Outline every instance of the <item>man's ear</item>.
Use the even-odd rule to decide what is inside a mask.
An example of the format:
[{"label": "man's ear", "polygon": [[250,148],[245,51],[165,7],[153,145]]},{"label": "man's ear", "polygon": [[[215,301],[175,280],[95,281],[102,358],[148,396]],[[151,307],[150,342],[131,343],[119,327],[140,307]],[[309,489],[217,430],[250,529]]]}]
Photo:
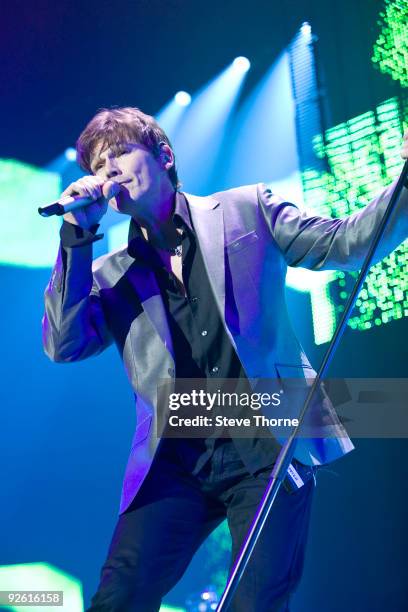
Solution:
[{"label": "man's ear", "polygon": [[161,142],[160,144],[159,142],[160,150],[160,154],[159,158],[162,164],[166,170],[173,166],[174,162],[174,154],[171,148],[167,143],[163,142]]}]

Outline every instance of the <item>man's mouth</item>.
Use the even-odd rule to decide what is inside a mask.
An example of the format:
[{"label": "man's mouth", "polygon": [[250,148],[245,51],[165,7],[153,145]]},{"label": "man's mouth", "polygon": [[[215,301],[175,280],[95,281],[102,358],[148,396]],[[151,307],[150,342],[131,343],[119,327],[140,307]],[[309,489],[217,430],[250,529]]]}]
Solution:
[{"label": "man's mouth", "polygon": [[119,181],[112,181],[119,185],[123,185],[128,183],[132,181],[129,179],[125,180]]}]

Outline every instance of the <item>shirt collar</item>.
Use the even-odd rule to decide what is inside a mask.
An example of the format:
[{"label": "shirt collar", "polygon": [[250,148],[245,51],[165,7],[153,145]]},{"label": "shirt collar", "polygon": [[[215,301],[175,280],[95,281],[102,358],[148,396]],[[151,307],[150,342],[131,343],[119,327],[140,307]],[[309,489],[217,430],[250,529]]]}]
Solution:
[{"label": "shirt collar", "polygon": [[190,212],[187,200],[185,196],[182,192],[176,192],[175,205],[175,209],[173,215],[173,219],[177,227],[183,227],[183,223],[191,232],[192,230],[192,223],[191,219]]},{"label": "shirt collar", "polygon": [[[175,191],[175,201],[173,214],[172,218],[176,226],[180,228],[186,227],[192,232],[192,223],[188,203],[185,195],[181,192]],[[142,246],[149,246],[144,236],[140,226],[133,218],[131,218],[128,235],[128,244],[134,243],[131,245],[138,248],[136,249],[140,251],[140,246],[142,251],[145,251]]]}]

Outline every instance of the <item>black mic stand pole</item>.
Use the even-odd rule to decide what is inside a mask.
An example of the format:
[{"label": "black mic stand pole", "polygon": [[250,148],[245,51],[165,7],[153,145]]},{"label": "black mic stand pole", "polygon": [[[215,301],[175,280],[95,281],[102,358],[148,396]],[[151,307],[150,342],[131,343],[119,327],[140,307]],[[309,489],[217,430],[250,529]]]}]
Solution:
[{"label": "black mic stand pole", "polygon": [[218,612],[226,612],[241,579],[273,504],[293,457],[297,440],[297,436],[312,398],[321,378],[325,373],[333,357],[368,271],[374,254],[383,235],[390,217],[398,201],[404,186],[408,187],[408,161],[406,161],[401,174],[397,182],[383,217],[371,244],[353,290],[350,295],[339,323],[312,385],[307,396],[301,412],[298,418],[299,423],[294,429],[282,447],[272,471],[270,480],[236,559],[225,589],[216,610]]}]

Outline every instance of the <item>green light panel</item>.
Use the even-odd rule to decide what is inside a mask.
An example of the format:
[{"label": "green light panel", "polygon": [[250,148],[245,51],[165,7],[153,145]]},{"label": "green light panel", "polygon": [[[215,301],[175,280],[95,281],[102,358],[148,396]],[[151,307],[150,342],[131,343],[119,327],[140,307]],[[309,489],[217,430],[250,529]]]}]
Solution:
[{"label": "green light panel", "polygon": [[226,519],[217,528],[206,541],[204,545],[205,555],[205,566],[203,569],[209,577],[209,581],[220,598],[226,585],[231,552],[231,538]]},{"label": "green light panel", "polygon": [[[81,582],[73,576],[64,572],[56,567],[46,563],[26,563],[0,566],[0,591],[63,591],[63,606],[30,606],[26,605],[8,606],[0,606],[0,610],[8,610],[18,612],[46,611],[51,612],[83,612],[84,608]],[[160,612],[186,612],[185,608],[175,607],[163,604],[160,608]]]},{"label": "green light panel", "polygon": [[30,612],[42,610],[49,612],[83,612],[82,584],[78,579],[47,563],[27,563],[23,564],[16,564],[4,566],[0,566],[0,591],[63,591],[63,606],[27,606],[29,605],[6,606],[2,609],[18,612]]},{"label": "green light panel", "polygon": [[393,80],[400,82],[401,86],[408,87],[408,4],[407,0],[385,0],[385,8],[384,12],[380,13],[380,19],[378,23],[382,29],[380,34],[374,46],[374,52],[372,58],[374,64],[382,73],[390,75]]},{"label": "green light panel", "polygon": [[59,234],[60,220],[56,217],[45,219],[38,214],[37,208],[45,203],[55,200],[61,192],[61,182],[59,174],[43,170],[27,164],[13,160],[0,160],[0,192],[2,196],[0,232],[0,264],[6,264],[33,267],[47,267],[53,265],[59,245]]},{"label": "green light panel", "polygon": [[[315,149],[318,156],[326,158],[331,172],[322,173],[312,170],[304,172],[302,177],[306,207],[322,216],[345,217],[363,207],[401,172],[402,162],[399,154],[404,123],[408,118],[406,99],[392,98],[379,105],[376,110],[367,112],[328,130],[324,139],[320,136],[315,139]],[[358,299],[353,315],[349,320],[349,324],[353,329],[364,330],[408,315],[408,241],[404,241],[393,253],[371,268]],[[317,344],[330,341],[337,322],[356,279],[357,273],[334,272],[334,280],[311,294],[315,340]]]}]

